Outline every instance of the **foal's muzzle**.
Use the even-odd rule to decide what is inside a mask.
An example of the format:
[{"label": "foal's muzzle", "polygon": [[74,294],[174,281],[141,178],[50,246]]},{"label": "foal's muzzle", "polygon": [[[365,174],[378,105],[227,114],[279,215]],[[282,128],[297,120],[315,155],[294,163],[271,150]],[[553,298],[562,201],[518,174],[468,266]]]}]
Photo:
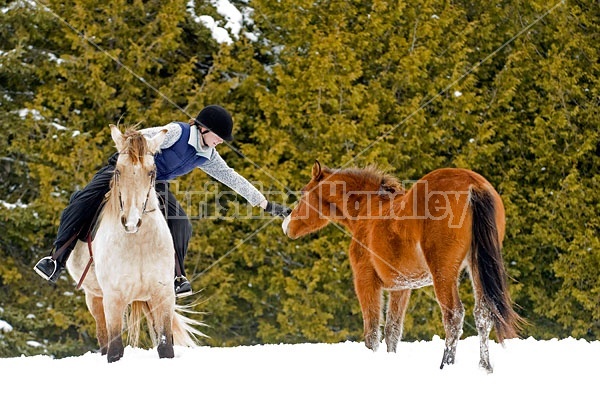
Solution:
[{"label": "foal's muzzle", "polygon": [[285,217],[282,223],[282,229],[285,235],[288,236],[289,226],[290,221],[291,219],[291,215],[289,215]]}]

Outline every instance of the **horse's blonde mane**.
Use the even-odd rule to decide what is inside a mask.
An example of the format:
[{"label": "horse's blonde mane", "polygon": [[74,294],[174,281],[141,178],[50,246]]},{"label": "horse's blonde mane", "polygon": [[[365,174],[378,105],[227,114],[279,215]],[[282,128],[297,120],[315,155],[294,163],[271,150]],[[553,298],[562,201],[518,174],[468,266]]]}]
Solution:
[{"label": "horse's blonde mane", "polygon": [[123,135],[125,139],[125,146],[121,152],[129,155],[131,161],[134,165],[138,163],[143,164],[144,155],[149,153],[148,145],[145,138],[138,129],[140,122],[132,126],[126,127],[125,131]]}]

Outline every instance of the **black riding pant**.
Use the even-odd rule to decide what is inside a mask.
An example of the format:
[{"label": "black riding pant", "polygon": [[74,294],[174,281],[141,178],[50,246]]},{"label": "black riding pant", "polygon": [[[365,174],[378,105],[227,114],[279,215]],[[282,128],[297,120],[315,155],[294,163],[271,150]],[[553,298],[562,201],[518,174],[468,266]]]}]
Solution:
[{"label": "black riding pant", "polygon": [[[54,243],[55,248],[61,248],[75,234],[79,233],[79,239],[85,240],[94,218],[106,195],[110,189],[110,183],[113,176],[118,154],[114,154],[108,161],[108,164],[98,171],[86,187],[72,195],[69,203],[62,213],[57,237]],[[188,244],[192,234],[192,226],[185,212],[169,188],[168,182],[157,181],[155,187],[159,202],[161,211],[165,217],[174,242],[175,253],[181,274],[185,276],[184,265],[184,260],[187,252]],[[57,258],[58,263],[64,266],[69,256],[76,244],[74,240]]]}]

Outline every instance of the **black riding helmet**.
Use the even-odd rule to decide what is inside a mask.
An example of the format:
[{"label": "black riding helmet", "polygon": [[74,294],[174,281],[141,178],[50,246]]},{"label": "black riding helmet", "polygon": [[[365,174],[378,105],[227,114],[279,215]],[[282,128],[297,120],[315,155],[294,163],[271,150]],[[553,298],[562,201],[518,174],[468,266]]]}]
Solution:
[{"label": "black riding helmet", "polygon": [[233,126],[233,121],[231,115],[222,107],[218,105],[210,105],[202,109],[195,120],[198,125],[208,128],[224,140],[229,141],[233,140],[232,130]]}]

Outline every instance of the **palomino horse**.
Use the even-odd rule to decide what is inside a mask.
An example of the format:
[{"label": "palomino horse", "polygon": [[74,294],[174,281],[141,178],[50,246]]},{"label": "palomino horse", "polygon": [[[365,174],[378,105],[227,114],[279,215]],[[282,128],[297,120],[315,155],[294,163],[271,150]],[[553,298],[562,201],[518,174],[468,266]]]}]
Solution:
[{"label": "palomino horse", "polygon": [[500,196],[486,179],[474,172],[462,169],[438,169],[426,175],[405,192],[399,181],[372,168],[333,170],[321,166],[317,160],[312,169],[312,179],[302,190],[302,196],[298,205],[283,223],[284,232],[291,238],[300,237],[324,227],[333,220],[346,227],[352,234],[349,254],[354,278],[354,284],[363,315],[365,345],[375,351],[379,345],[382,290],[389,290],[389,300],[384,331],[388,352],[395,352],[402,333],[403,321],[412,289],[433,285],[437,300],[441,308],[446,337],[441,367],[454,363],[456,347],[462,332],[464,309],[459,297],[458,284],[461,271],[467,266],[471,276],[476,302],[474,312],[477,330],[480,337],[480,366],[492,373],[488,350],[488,335],[494,325],[499,342],[516,336],[520,317],[513,311],[507,285],[507,278],[501,255],[501,245],[505,230],[505,212]]},{"label": "palomino horse", "polygon": [[[192,326],[200,324],[176,312],[173,283],[175,255],[172,239],[165,218],[158,209],[159,205],[155,189],[155,167],[153,154],[159,149],[166,136],[166,130],[149,139],[133,129],[127,130],[124,136],[115,125],[110,125],[112,137],[119,152],[110,191],[107,195],[107,201],[100,216],[95,237],[91,245],[94,263],[82,283],[88,308],[96,321],[96,331],[102,354],[107,354],[108,362],[118,361],[123,355],[124,350],[122,336],[124,314],[131,304],[128,320],[129,342],[132,346],[138,346],[141,319],[146,316],[153,344],[157,346],[159,358],[174,358],[173,345],[195,346],[194,335],[202,335]],[[68,271],[76,281],[80,281],[90,256],[86,243],[79,241],[67,263]]]}]

